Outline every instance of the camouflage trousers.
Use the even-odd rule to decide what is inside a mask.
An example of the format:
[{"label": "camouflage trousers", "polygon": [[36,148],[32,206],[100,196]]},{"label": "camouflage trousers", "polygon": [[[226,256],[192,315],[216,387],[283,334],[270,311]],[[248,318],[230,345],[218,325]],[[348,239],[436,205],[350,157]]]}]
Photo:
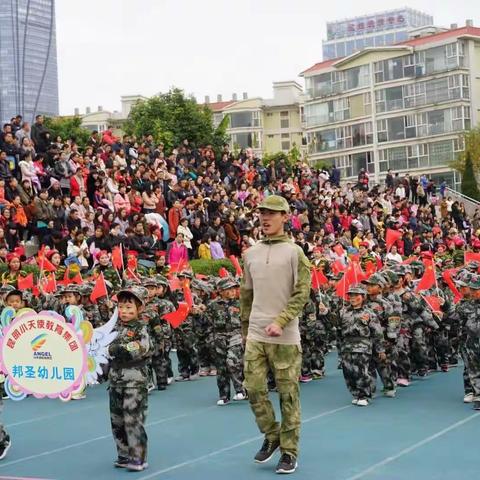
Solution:
[{"label": "camouflage trousers", "polygon": [[110,399],[110,417],[113,436],[117,447],[118,456],[132,460],[145,461],[147,456],[147,435],[144,426],[146,415],[148,402],[147,387],[135,388],[120,388],[110,387],[109,391]]},{"label": "camouflage trousers", "polygon": [[449,340],[448,331],[443,328],[426,333],[426,339],[428,362],[429,368],[436,369],[438,365],[448,365],[449,361],[448,357],[449,353]]},{"label": "camouflage trousers", "polygon": [[327,347],[327,337],[326,332],[315,330],[308,330],[301,332],[301,342],[303,354],[302,357],[302,374],[307,375],[311,374],[313,370],[323,371],[325,362],[324,360]]},{"label": "camouflage trousers", "polygon": [[371,394],[375,393],[376,389],[377,371],[382,383],[385,391],[395,390],[395,380],[392,365],[395,360],[396,352],[394,345],[389,344],[385,346],[385,352],[387,357],[385,361],[380,360],[377,353],[374,353],[371,358],[370,363],[369,370],[371,378]]},{"label": "camouflage trousers", "polygon": [[225,349],[223,345],[217,346],[215,352],[215,364],[217,371],[217,375],[216,379],[220,398],[231,399],[231,382],[236,393],[244,392],[243,383],[244,376],[243,373],[243,356],[244,352],[243,345],[239,344]]},{"label": "camouflage trousers", "polygon": [[405,332],[400,334],[397,340],[396,349],[396,354],[392,364],[393,375],[395,379],[401,378],[404,379],[410,379],[411,373],[411,362],[410,358],[411,354],[411,338],[409,333]]},{"label": "camouflage trousers", "polygon": [[465,395],[473,393],[473,389],[471,384],[467,366],[468,359],[466,351],[464,347],[459,348],[459,352],[464,363],[463,374],[464,393]]},{"label": "camouflage trousers", "polygon": [[464,349],[465,358],[464,356],[466,370],[470,384],[471,392],[474,396],[474,401],[480,401],[480,348],[477,343],[476,347],[465,346]]},{"label": "camouflage trousers", "polygon": [[[4,447],[9,440],[10,440],[10,438],[8,434],[2,424],[0,422],[0,447]],[[0,396],[0,414],[2,413],[3,409],[3,400]],[[2,384],[1,383],[3,389],[3,382]]]},{"label": "camouflage trousers", "polygon": [[418,325],[413,328],[412,332],[411,347],[411,356],[412,366],[414,370],[424,371],[428,370],[429,364],[427,346],[425,332],[423,327]]},{"label": "camouflage trousers", "polygon": [[[290,345],[272,344],[248,340],[245,349],[244,373],[245,377],[244,385],[248,393],[250,405],[255,416],[258,427],[268,440],[273,441],[279,440],[282,453],[288,453],[298,456],[301,412],[298,380],[300,375],[302,359],[302,351],[300,345]],[[282,420],[280,425],[276,420],[274,410],[268,394],[267,385],[267,375],[270,368],[273,373],[279,395]]]},{"label": "camouflage trousers", "polygon": [[449,339],[449,354],[448,352],[449,359],[449,363],[457,363],[459,354],[460,346],[460,326],[458,321],[452,321],[450,329],[448,333]]},{"label": "camouflage trousers", "polygon": [[198,354],[199,364],[201,368],[209,368],[215,365],[215,358],[216,356],[214,344],[214,336],[212,331],[208,330],[209,331],[202,331],[198,332],[197,336],[197,340]]},{"label": "camouflage trousers", "polygon": [[199,372],[199,365],[195,334],[192,329],[182,329],[181,327],[175,330],[175,336],[177,352],[179,374],[186,378]]},{"label": "camouflage trousers", "polygon": [[345,381],[348,389],[354,398],[359,399],[366,399],[371,398],[371,377],[369,371],[370,362],[371,358],[371,354],[363,353],[346,352],[344,351],[342,355],[342,368]]}]

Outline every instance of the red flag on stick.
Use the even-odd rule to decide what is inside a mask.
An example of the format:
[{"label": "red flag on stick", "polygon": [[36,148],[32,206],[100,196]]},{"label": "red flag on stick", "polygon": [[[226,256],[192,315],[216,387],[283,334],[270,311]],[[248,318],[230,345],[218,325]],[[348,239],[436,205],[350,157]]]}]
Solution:
[{"label": "red flag on stick", "polygon": [[430,295],[432,296],[422,296],[422,297],[434,313],[440,313],[442,312],[441,307],[441,301],[439,297],[434,295]]},{"label": "red flag on stick", "polygon": [[188,261],[182,258],[183,259],[180,259],[178,263],[171,263],[170,265],[170,269],[169,274],[177,273],[181,272],[186,268],[188,267]]},{"label": "red flag on stick", "polygon": [[112,250],[112,256],[111,258],[113,267],[118,270],[123,270],[124,268],[123,255],[122,250],[122,246],[120,245],[115,247]]},{"label": "red flag on stick", "polygon": [[90,296],[90,301],[94,302],[99,298],[108,296],[108,292],[104,277],[103,272],[97,277],[95,284],[95,285]]},{"label": "red flag on stick", "polygon": [[240,277],[243,275],[243,272],[239,262],[238,258],[233,255],[232,254],[229,258],[231,261],[235,269],[236,273],[237,276]]},{"label": "red flag on stick", "polygon": [[43,289],[44,293],[52,293],[56,291],[56,281],[55,276],[53,273],[41,280],[42,281]]},{"label": "red flag on stick", "polygon": [[386,234],[386,245],[387,251],[389,251],[391,247],[395,242],[401,238],[402,234],[401,232],[397,230],[387,229]]},{"label": "red flag on stick", "polygon": [[220,268],[218,273],[221,278],[225,278],[229,276],[230,275],[227,269],[223,267],[221,268]]},{"label": "red flag on stick", "polygon": [[455,268],[451,268],[453,269],[448,269],[444,271],[443,270],[442,276],[445,282],[451,290],[454,295],[454,303],[458,303],[459,300],[463,298],[463,296],[457,288],[453,280],[453,275],[459,270]]},{"label": "red flag on stick", "polygon": [[56,267],[47,259],[44,256],[38,257],[39,262],[39,266],[41,271],[54,272],[56,271]]},{"label": "red flag on stick", "polygon": [[180,280],[176,277],[173,277],[169,279],[169,283],[170,289],[172,292],[181,288],[181,284]]},{"label": "red flag on stick", "polygon": [[336,260],[332,265],[332,271],[336,274],[341,273],[339,272],[345,271],[347,267],[339,260]]},{"label": "red flag on stick", "polygon": [[192,294],[190,288],[189,282],[185,282],[184,286],[183,287],[183,292],[185,301],[188,306],[189,309],[191,309],[193,305],[193,301]]},{"label": "red flag on stick", "polygon": [[413,262],[418,260],[418,256],[412,256],[401,262],[401,264],[406,265],[408,265],[412,263]]},{"label": "red flag on stick", "polygon": [[333,251],[339,256],[343,256],[345,255],[345,251],[342,246],[343,245],[338,244],[333,247]]},{"label": "red flag on stick", "polygon": [[20,274],[17,281],[17,286],[19,290],[25,290],[32,289],[34,284],[34,282],[33,273],[31,273],[25,277],[22,277]]},{"label": "red flag on stick", "polygon": [[466,264],[472,261],[476,261],[480,262],[480,253],[478,253],[466,251],[464,255],[464,263]]},{"label": "red flag on stick", "polygon": [[173,328],[177,328],[185,321],[187,317],[189,312],[189,308],[186,302],[179,302],[177,310],[173,312],[165,314],[162,318],[164,318]]},{"label": "red flag on stick", "polygon": [[311,275],[312,279],[311,277],[312,288],[315,289],[319,289],[321,285],[328,283],[328,280],[321,269],[312,268]]},{"label": "red flag on stick", "polygon": [[428,290],[436,285],[435,266],[433,260],[429,259],[424,259],[425,271],[416,288],[415,291],[418,292],[422,290]]},{"label": "red flag on stick", "polygon": [[365,270],[365,274],[367,275],[367,279],[368,278],[376,272],[377,268],[377,267],[375,263],[371,261],[367,261],[366,263]]}]

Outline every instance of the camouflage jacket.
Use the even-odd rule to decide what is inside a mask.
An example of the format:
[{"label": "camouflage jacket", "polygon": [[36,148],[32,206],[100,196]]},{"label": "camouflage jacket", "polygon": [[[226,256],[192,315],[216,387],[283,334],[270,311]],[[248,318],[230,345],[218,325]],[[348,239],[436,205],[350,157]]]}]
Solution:
[{"label": "camouflage jacket", "polygon": [[109,374],[110,386],[117,388],[139,388],[146,387],[148,380],[148,375],[147,362],[151,355],[151,344],[147,325],[141,321],[133,321],[127,324],[120,323],[117,328],[118,332],[118,337],[109,345],[109,354],[112,359]]},{"label": "camouflage jacket", "polygon": [[342,338],[342,352],[361,353],[372,354],[373,348],[377,353],[381,353],[385,351],[383,339],[383,331],[376,314],[368,308],[353,309],[349,304],[340,311],[340,326]]},{"label": "camouflage jacket", "polygon": [[440,327],[434,319],[429,307],[426,308],[425,301],[417,294],[413,290],[407,289],[404,293],[400,295],[402,302],[402,328],[407,328],[428,327],[436,330]]},{"label": "camouflage jacket", "polygon": [[389,301],[384,297],[379,295],[373,298],[368,295],[365,306],[375,312],[377,316],[383,332],[385,340],[394,341],[397,339],[400,328],[401,316],[400,304],[396,304]]},{"label": "camouflage jacket", "polygon": [[476,301],[472,299],[461,299],[455,306],[455,310],[459,318],[461,331],[460,338],[461,347],[472,348],[480,348],[480,301]]},{"label": "camouflage jacket", "polygon": [[211,302],[211,309],[213,320],[214,333],[215,343],[217,347],[222,347],[226,348],[241,344],[242,342],[242,332],[240,316],[240,307],[238,299],[229,300],[225,300],[220,297]]}]

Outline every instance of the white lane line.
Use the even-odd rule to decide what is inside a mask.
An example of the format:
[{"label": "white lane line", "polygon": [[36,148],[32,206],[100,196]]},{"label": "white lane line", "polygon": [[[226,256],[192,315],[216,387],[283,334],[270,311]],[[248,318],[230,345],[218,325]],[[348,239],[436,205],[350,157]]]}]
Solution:
[{"label": "white lane line", "polygon": [[[0,464],[0,468],[1,468],[27,461],[51,455],[71,449],[109,438],[112,438],[111,434],[107,434],[92,438],[84,441],[78,442],[37,454],[25,457]],[[174,420],[190,416],[207,411],[211,409],[217,409],[217,406],[211,406],[195,412],[182,414],[157,420],[146,424],[147,427],[153,426]]]},{"label": "white lane line", "polygon": [[[93,409],[97,407],[97,405],[90,405],[88,406],[71,411],[67,410],[61,413],[45,415],[43,416],[37,417],[33,419],[25,420],[9,424],[6,425],[6,428],[9,428],[27,424],[38,422],[40,421],[67,415],[73,415],[80,412],[87,410]],[[0,479],[1,480],[1,476]]]},{"label": "white lane line", "polygon": [[357,474],[347,478],[346,480],[358,480],[373,472],[379,468],[384,466],[411,452],[416,450],[426,444],[427,444],[453,430],[469,422],[480,415],[480,413],[475,413],[469,416],[422,440],[416,443],[392,456],[388,457],[381,461],[371,466]]},{"label": "white lane line", "polygon": [[[261,439],[265,437],[262,435],[258,435],[237,443],[220,449],[190,460],[153,472],[145,476],[139,478],[136,480],[146,480],[151,479],[160,475],[166,473],[188,466],[215,456],[220,454],[237,448]],[[336,409],[324,412],[308,418],[302,421],[302,424],[311,422],[320,418],[325,417],[352,407],[352,405],[348,405]]]}]

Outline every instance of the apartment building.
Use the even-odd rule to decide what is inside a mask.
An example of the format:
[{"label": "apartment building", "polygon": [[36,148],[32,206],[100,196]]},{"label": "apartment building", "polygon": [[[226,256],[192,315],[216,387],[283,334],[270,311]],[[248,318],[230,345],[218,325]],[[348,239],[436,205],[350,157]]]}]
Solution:
[{"label": "apartment building", "polygon": [[219,96],[216,103],[209,103],[206,98],[206,104],[213,110],[214,124],[218,125],[224,116],[229,115],[229,126],[227,131],[232,149],[253,148],[256,155],[260,157],[265,153],[288,152],[295,143],[300,149],[302,145],[303,131],[301,117],[302,87],[295,81],[273,82],[273,98],[269,99],[258,98],[248,98],[245,93],[240,101],[234,96],[232,100],[226,102]]},{"label": "apartment building", "polygon": [[480,96],[480,30],[467,21],[467,26],[458,28],[453,24],[450,29],[412,39],[397,45],[367,48],[343,58],[324,61],[313,66],[301,74],[305,78],[306,96],[304,111],[308,158],[312,164],[338,165],[344,179],[355,179],[361,168],[365,168],[377,182],[383,179],[388,169],[404,174],[419,175],[426,173],[436,180],[443,178],[453,187],[458,186],[460,179],[458,173],[449,168],[449,164],[464,147],[461,134],[478,123]]}]

